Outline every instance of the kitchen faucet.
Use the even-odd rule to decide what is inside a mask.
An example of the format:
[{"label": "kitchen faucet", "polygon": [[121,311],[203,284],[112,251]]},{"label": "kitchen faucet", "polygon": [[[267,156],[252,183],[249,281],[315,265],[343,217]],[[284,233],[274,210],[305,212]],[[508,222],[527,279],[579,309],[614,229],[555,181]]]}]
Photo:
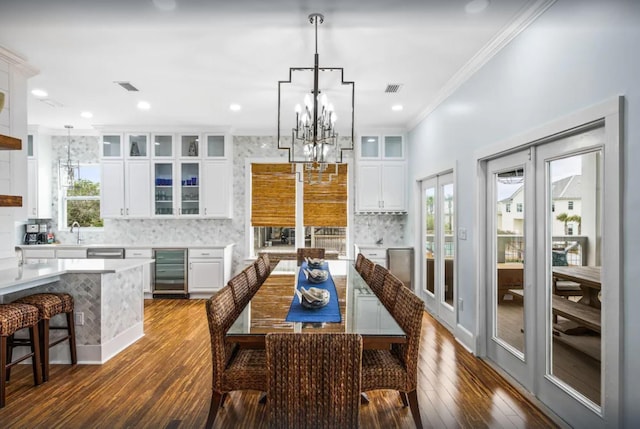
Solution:
[{"label": "kitchen faucet", "polygon": [[80,226],[78,222],[76,221],[74,221],[71,226],[70,231],[70,232],[74,232],[74,227],[77,228],[77,244],[80,244],[81,239],[80,238]]}]

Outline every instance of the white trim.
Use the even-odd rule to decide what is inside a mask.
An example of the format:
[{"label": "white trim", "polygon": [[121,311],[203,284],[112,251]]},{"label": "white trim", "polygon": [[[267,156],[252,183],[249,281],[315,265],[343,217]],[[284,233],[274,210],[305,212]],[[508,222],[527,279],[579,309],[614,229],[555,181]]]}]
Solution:
[{"label": "white trim", "polygon": [[476,340],[476,336],[462,325],[458,323],[454,329],[454,334],[456,341],[464,347],[470,354],[476,355],[476,346],[477,348]]},{"label": "white trim", "polygon": [[416,127],[463,84],[468,80],[481,68],[488,62],[550,7],[554,4],[556,0],[535,0],[510,22],[506,27],[483,47],[449,79],[434,97],[433,101],[412,120],[408,122],[407,129],[410,130]]}]

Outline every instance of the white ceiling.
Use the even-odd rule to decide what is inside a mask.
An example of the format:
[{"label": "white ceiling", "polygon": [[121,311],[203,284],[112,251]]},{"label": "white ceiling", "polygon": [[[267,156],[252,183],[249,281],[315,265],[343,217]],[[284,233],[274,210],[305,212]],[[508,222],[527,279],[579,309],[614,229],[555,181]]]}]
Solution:
[{"label": "white ceiling", "polygon": [[[0,0],[0,46],[23,57],[40,72],[29,80],[29,91],[37,87],[48,91],[48,103],[28,94],[28,123],[61,130],[66,123],[78,129],[89,129],[96,125],[108,125],[228,128],[235,132],[276,134],[278,81],[287,79],[290,67],[313,67],[314,31],[306,16],[315,11],[325,14],[325,22],[318,29],[320,66],[344,67],[345,79],[355,81],[356,129],[379,128],[409,129],[471,71],[492,53],[508,32],[513,34],[541,0],[493,0],[482,13],[470,14],[464,10],[468,0],[190,0],[82,0]],[[126,92],[113,81],[128,81],[141,90],[136,93]],[[402,83],[400,93],[384,94],[387,83]],[[152,109],[142,112],[135,107],[139,100],[149,101]],[[176,3],[176,9],[166,12],[156,6]],[[237,113],[229,110],[230,103],[239,103],[243,109]],[[390,111],[397,102],[405,106],[402,112]],[[92,119],[80,118],[81,111],[92,111]]]}]

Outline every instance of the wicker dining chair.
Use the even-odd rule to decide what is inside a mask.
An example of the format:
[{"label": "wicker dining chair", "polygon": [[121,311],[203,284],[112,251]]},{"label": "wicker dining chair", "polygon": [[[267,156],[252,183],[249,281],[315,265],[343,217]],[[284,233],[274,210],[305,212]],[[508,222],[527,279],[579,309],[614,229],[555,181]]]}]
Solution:
[{"label": "wicker dining chair", "polygon": [[305,258],[314,258],[325,259],[325,248],[297,248],[297,265],[300,266],[305,260]]},{"label": "wicker dining chair", "polygon": [[246,272],[242,271],[229,280],[228,285],[230,286],[233,296],[233,300],[235,304],[237,311],[236,315],[240,313],[244,308],[250,299],[249,282]]},{"label": "wicker dining chair", "polygon": [[383,304],[391,313],[393,309],[400,289],[405,289],[403,282],[396,277],[393,273],[388,272],[384,279],[382,287],[382,293],[380,297]]},{"label": "wicker dining chair", "polygon": [[369,283],[370,279],[373,274],[375,263],[374,263],[369,259],[365,257],[362,262],[361,265],[361,269],[359,272],[362,278],[368,283]]},{"label": "wicker dining chair", "polygon": [[376,264],[374,267],[373,273],[370,277],[368,284],[369,286],[378,297],[382,296],[383,289],[383,285],[386,277],[389,272],[384,266]]},{"label": "wicker dining chair", "polygon": [[359,423],[362,345],[362,337],[358,334],[335,333],[313,334],[289,333],[275,333],[266,335],[267,383],[267,411],[270,428],[357,428]]},{"label": "wicker dining chair", "polygon": [[232,291],[229,286],[225,286],[215,295],[205,302],[211,342],[212,366],[212,394],[206,428],[212,428],[218,411],[223,401],[225,395],[229,392],[239,390],[249,390],[266,391],[266,355],[264,350],[254,349],[242,349],[225,341],[225,335],[228,330],[235,320],[234,300]]},{"label": "wicker dining chair", "polygon": [[258,278],[260,285],[265,281],[268,276],[270,272],[268,258],[267,256],[267,260],[261,256],[254,262]]},{"label": "wicker dining chair", "polygon": [[261,284],[255,263],[252,263],[243,269],[243,273],[244,272],[247,278],[249,293],[249,299],[256,293],[259,288]]},{"label": "wicker dining chair", "polygon": [[356,258],[355,267],[356,271],[360,272],[361,270],[362,261],[363,261],[365,257],[364,256],[362,253],[358,253],[357,257]]},{"label": "wicker dining chair", "polygon": [[424,302],[408,288],[403,287],[398,290],[397,298],[393,307],[392,314],[407,336],[407,344],[393,344],[391,349],[379,350],[368,349],[363,351],[362,364],[363,368],[362,379],[362,392],[381,389],[399,390],[404,407],[409,405],[417,428],[422,428],[417,395],[417,370]]}]

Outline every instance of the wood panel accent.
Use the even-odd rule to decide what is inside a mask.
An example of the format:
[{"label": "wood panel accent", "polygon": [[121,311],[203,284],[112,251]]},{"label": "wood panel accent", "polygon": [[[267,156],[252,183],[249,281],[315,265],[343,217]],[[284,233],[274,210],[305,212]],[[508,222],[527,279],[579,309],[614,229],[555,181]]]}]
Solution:
[{"label": "wood panel accent", "polygon": [[18,138],[13,137],[0,134],[0,150],[22,150],[22,140]]},{"label": "wood panel accent", "polygon": [[262,164],[256,163],[251,165],[252,188],[251,193],[252,200],[251,211],[251,225],[255,227],[269,226],[280,227],[295,227],[296,181],[295,166],[291,164]]},{"label": "wood panel accent", "polygon": [[[203,300],[179,300],[158,299],[145,301],[145,336],[103,365],[51,365],[50,380],[37,388],[32,385],[31,368],[28,364],[14,367],[7,391],[7,406],[0,410],[0,421],[3,427],[125,427],[186,428],[203,427],[206,420],[211,392],[211,360],[209,334]],[[524,427],[558,427],[485,363],[466,351],[447,330],[425,313],[423,317],[418,374],[418,395],[424,426],[433,428]],[[361,428],[410,428],[414,426],[409,407],[404,407],[397,392],[384,390],[369,392],[370,403],[361,405]],[[231,392],[216,419],[215,428],[233,428],[238,427],[267,428],[266,405],[259,403],[260,392]]]},{"label": "wood panel accent", "polygon": [[22,207],[22,200],[23,200],[22,196],[18,196],[0,195],[0,207]]},{"label": "wood panel accent", "polygon": [[[330,182],[314,183],[315,184],[304,183],[304,226],[329,227],[347,227],[347,199],[348,193],[347,182],[348,172],[346,163],[335,166],[337,167],[337,173]],[[330,170],[334,167],[329,166]]]}]

